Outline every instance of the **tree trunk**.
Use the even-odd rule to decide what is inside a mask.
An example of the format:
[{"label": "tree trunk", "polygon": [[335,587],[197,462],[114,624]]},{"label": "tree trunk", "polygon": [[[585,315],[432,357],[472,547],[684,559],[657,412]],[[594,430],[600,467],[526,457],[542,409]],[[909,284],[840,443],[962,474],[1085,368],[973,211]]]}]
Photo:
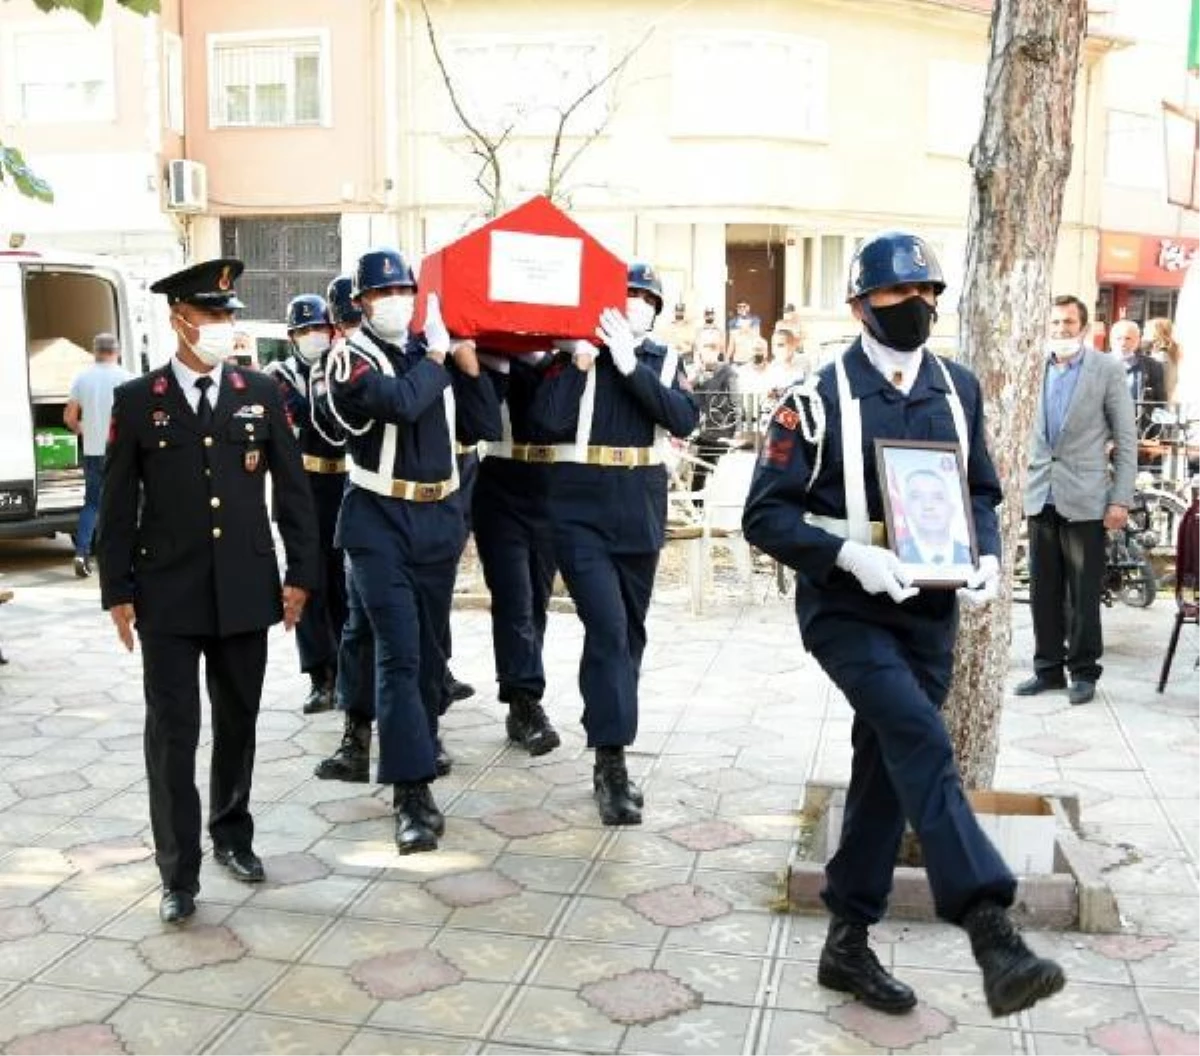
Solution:
[{"label": "tree trunk", "polygon": [[[1076,77],[1086,20],[1087,0],[996,0],[991,20],[991,44],[982,128],[971,157],[974,179],[970,211],[966,274],[960,310],[960,349],[982,384],[992,455],[1006,494],[1000,511],[1005,570],[1012,568],[1022,516],[1021,498],[1027,467],[1027,444],[1042,375],[1042,347],[1052,294],[1053,265],[1065,184],[1070,170]],[[1002,596],[984,609],[962,612],[951,695],[943,712],[966,786],[989,787],[995,770],[999,716],[1008,677],[1011,642],[1011,576],[1005,575]]]}]

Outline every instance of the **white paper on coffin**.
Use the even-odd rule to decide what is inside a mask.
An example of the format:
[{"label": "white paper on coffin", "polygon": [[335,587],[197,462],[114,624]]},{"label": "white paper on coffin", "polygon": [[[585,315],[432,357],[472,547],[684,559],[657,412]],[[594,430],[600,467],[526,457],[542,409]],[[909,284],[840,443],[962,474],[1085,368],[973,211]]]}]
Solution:
[{"label": "white paper on coffin", "polygon": [[566,307],[574,307],[580,304],[583,247],[582,239],[508,231],[491,231],[490,237],[489,282],[489,299],[496,302],[509,302]]}]

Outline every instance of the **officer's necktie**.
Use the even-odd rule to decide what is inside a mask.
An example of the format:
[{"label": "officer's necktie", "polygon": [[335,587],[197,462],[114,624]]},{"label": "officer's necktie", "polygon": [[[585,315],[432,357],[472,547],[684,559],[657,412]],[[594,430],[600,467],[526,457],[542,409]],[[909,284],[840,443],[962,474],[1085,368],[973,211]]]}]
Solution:
[{"label": "officer's necktie", "polygon": [[207,430],[211,427],[213,419],[213,409],[208,396],[208,390],[213,386],[213,378],[206,376],[201,376],[194,383],[200,394],[197,406],[197,417],[202,428]]}]

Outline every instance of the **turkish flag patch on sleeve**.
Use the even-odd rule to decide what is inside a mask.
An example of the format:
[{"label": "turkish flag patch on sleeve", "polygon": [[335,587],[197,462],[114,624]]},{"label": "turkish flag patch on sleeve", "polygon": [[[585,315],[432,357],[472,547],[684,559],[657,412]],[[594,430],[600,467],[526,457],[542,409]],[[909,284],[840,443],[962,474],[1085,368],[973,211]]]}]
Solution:
[{"label": "turkish flag patch on sleeve", "polygon": [[794,409],[785,405],[780,405],[773,416],[775,421],[788,430],[795,431],[799,425],[800,419],[799,413]]}]

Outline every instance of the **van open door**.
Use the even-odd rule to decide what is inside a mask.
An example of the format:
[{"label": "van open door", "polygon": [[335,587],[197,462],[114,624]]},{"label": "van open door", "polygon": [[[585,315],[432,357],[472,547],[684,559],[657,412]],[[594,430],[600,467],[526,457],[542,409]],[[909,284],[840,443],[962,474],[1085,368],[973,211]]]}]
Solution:
[{"label": "van open door", "polygon": [[75,531],[84,496],[81,454],[72,436],[64,433],[63,415],[74,376],[92,363],[91,342],[97,332],[115,333],[120,341],[125,369],[138,373],[123,278],[119,270],[105,259],[32,251],[0,252],[0,537],[25,537]]}]

